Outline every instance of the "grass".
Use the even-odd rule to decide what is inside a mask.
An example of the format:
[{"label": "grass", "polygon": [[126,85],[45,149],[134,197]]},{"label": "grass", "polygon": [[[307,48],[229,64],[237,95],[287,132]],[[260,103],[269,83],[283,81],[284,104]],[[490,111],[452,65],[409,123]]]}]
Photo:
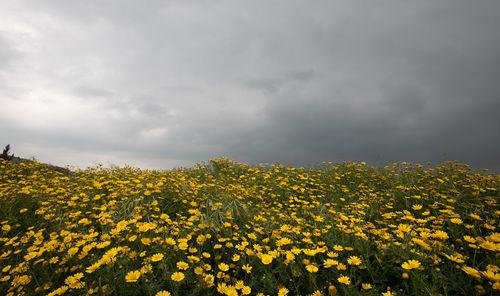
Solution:
[{"label": "grass", "polygon": [[361,163],[324,163],[312,168],[295,168],[277,165],[250,166],[222,158],[203,162],[191,168],[182,168],[168,171],[142,170],[130,167],[110,169],[97,168],[61,173],[36,162],[15,164],[0,159],[0,294],[7,295],[343,295],[497,295],[500,285],[499,187],[500,176],[474,172],[466,165],[451,161],[428,169],[420,165],[403,163],[377,168]]}]

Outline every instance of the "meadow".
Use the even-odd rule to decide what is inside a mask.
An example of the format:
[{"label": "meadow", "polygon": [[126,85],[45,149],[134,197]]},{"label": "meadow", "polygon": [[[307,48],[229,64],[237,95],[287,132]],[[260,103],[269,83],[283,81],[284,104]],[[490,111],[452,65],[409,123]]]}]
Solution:
[{"label": "meadow", "polygon": [[375,167],[360,163],[323,163],[310,168],[296,168],[275,164],[246,165],[221,157],[191,167],[164,171],[139,169],[131,167],[105,169],[100,166],[63,174],[37,162],[14,164],[0,159],[0,295],[228,295],[368,295],[500,295],[499,175],[475,171],[465,164],[448,162],[433,166],[405,163],[392,163],[384,167]]}]

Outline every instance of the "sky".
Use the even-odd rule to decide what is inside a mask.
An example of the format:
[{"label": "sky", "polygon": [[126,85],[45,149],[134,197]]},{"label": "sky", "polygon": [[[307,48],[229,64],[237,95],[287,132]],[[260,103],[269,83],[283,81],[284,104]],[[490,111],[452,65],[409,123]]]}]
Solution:
[{"label": "sky", "polygon": [[1,0],[0,8],[0,146],[10,145],[15,155],[61,166],[129,165],[146,169],[167,169],[192,166],[202,161],[222,157],[249,164],[272,163],[299,166],[323,162],[362,161],[375,164],[395,162],[438,163],[451,160],[500,172],[500,0],[342,1],[296,1],[292,0],[212,1],[49,1]]}]

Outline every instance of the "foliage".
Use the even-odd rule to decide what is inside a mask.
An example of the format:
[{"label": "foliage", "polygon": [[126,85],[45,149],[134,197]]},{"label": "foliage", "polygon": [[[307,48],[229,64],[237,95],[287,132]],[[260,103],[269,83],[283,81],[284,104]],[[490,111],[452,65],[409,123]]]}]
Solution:
[{"label": "foliage", "polygon": [[7,144],[2,153],[1,155],[0,153],[0,158],[5,160],[9,161],[13,159],[14,155],[9,155],[10,148],[10,144]]},{"label": "foliage", "polygon": [[144,170],[128,167],[105,170],[99,167],[63,174],[37,162],[15,164],[0,160],[0,295],[324,295],[494,295],[500,287],[500,270],[497,264],[500,255],[499,210],[498,205],[500,176],[474,173],[467,165],[450,162],[430,168],[404,163],[377,168],[361,163],[325,163],[310,169],[286,167],[280,164],[251,166],[222,158],[200,163],[194,167],[166,171]]}]

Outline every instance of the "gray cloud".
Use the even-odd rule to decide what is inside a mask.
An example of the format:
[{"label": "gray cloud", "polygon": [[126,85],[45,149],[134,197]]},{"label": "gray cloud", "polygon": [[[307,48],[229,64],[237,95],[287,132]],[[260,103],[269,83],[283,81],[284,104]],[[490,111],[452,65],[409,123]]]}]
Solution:
[{"label": "gray cloud", "polygon": [[499,1],[447,0],[358,4],[348,1],[331,2],[265,1],[234,2],[191,1],[187,2],[153,1],[140,5],[133,1],[102,1],[99,6],[73,1],[31,2],[23,1],[6,1],[0,4],[0,129],[0,136],[22,155],[34,155],[47,162],[85,166],[98,162],[128,163],[151,168],[167,168],[194,163],[211,157],[226,156],[245,163],[278,162],[297,165],[326,161],[440,161],[457,159],[475,166],[500,170],[500,141],[498,112],[500,108],[500,37],[498,33],[500,8]]}]

